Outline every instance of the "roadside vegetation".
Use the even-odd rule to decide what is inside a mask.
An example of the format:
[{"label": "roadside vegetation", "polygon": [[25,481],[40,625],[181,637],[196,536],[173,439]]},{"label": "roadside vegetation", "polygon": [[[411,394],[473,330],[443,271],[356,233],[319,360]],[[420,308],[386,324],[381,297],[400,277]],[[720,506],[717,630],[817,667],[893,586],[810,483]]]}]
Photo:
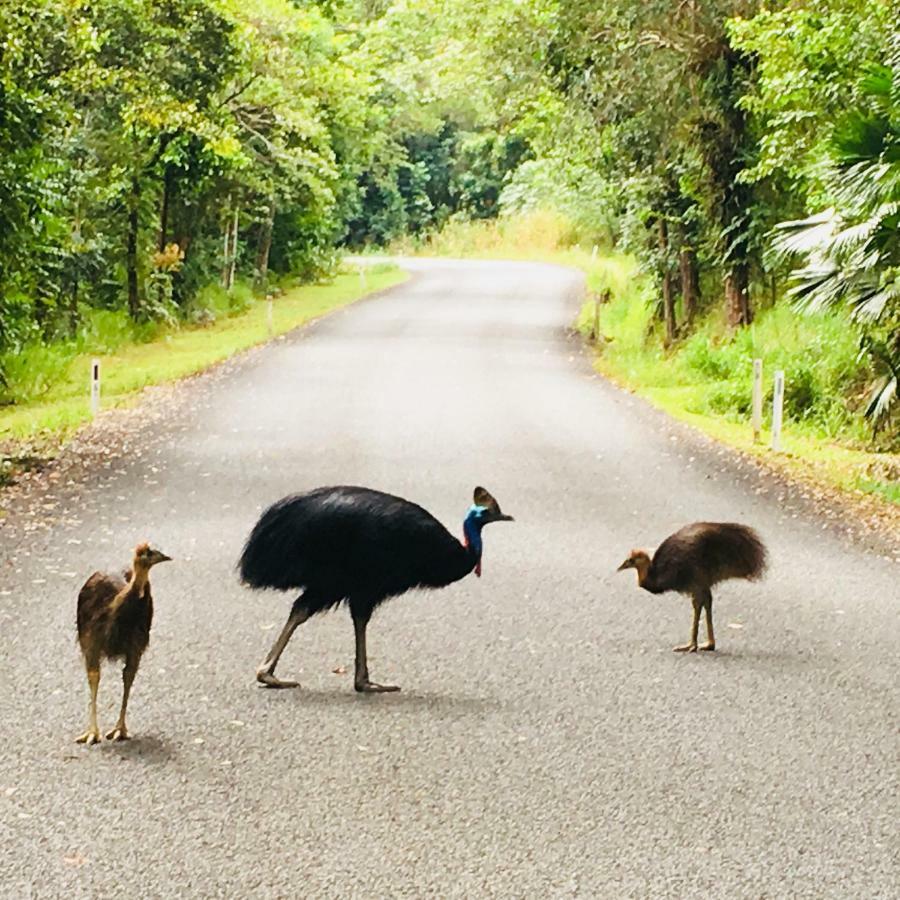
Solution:
[{"label": "roadside vegetation", "polygon": [[99,312],[86,321],[80,334],[68,343],[29,346],[8,361],[18,393],[15,404],[0,410],[0,443],[62,438],[91,417],[89,398],[89,368],[92,358],[100,359],[103,408],[130,403],[140,389],[195,374],[243,350],[301,326],[318,317],[346,305],[367,294],[403,282],[408,276],[394,265],[367,266],[363,277],[357,271],[339,273],[326,283],[274,289],[270,331],[268,301],[254,297],[248,284],[240,283],[229,293],[219,288],[209,288],[198,297],[206,314],[203,324],[177,326],[165,323],[134,325],[122,314]]},{"label": "roadside vegetation", "polygon": [[745,429],[752,357],[787,372],[788,448],[799,454],[871,453],[873,472],[842,476],[844,483],[897,497],[895,455],[900,449],[900,38],[894,4],[878,0],[517,0],[243,0],[26,0],[0,4],[0,401],[10,415],[63,387],[88,345],[141,340],[202,323],[269,291],[279,278],[328,279],[343,251],[393,247],[466,255],[543,255],[585,266],[593,283],[612,294],[602,313],[601,367],[677,414],[702,418],[712,430]]},{"label": "roadside vegetation", "polygon": [[[731,329],[722,309],[713,307],[700,315],[691,336],[666,346],[658,313],[659,296],[655,283],[632,254],[607,250],[596,252],[584,243],[578,228],[555,211],[544,211],[486,222],[456,224],[423,241],[403,240],[392,245],[391,253],[466,258],[522,259],[573,266],[586,274],[588,296],[574,324],[587,340],[595,341],[597,367],[606,377],[650,400],[657,407],[717,439],[793,475],[842,490],[870,495],[900,505],[900,455],[891,441],[879,442],[862,412],[873,376],[872,367],[859,349],[859,337],[848,314],[840,309],[799,316],[784,298],[762,305],[749,328]],[[774,370],[786,371],[783,454],[773,455],[769,448]],[[751,426],[752,363],[757,358],[764,360],[763,433],[755,443]],[[593,335],[595,304],[599,301],[599,336]]]}]

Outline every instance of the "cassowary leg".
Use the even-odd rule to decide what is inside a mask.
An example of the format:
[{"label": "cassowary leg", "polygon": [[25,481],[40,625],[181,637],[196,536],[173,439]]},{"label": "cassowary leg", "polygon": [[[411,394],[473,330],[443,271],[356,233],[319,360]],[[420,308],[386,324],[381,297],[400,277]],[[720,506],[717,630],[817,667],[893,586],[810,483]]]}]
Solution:
[{"label": "cassowary leg", "polygon": [[100,677],[99,661],[87,663],[87,676],[90,689],[89,724],[88,730],[76,738],[76,742],[90,745],[102,741],[97,720],[97,699]]},{"label": "cassowary leg", "polygon": [[672,649],[676,652],[696,652],[698,648],[697,643],[699,624],[699,620],[702,603],[700,596],[696,594],[692,597],[693,609],[693,614],[691,639],[688,644],[677,646]]},{"label": "cassowary leg", "polygon": [[121,741],[128,740],[129,736],[126,725],[126,713],[130,692],[139,664],[139,660],[128,657],[123,670],[123,694],[119,717],[115,728],[106,735],[107,740]]},{"label": "cassowary leg", "polygon": [[304,603],[302,595],[295,602],[287,621],[264,661],[257,670],[256,678],[259,683],[267,687],[276,688],[290,688],[299,686],[299,682],[289,681],[282,681],[274,676],[274,671],[280,657],[296,628],[310,617],[310,611]]},{"label": "cassowary leg", "polygon": [[378,684],[370,681],[367,664],[366,633],[367,624],[371,616],[371,608],[365,607],[355,607],[351,602],[351,613],[354,624],[356,644],[355,675],[354,685],[356,692],[392,692],[400,690],[399,686]]},{"label": "cassowary leg", "polygon": [[715,651],[715,642],[713,626],[712,609],[712,597],[711,592],[707,590],[703,599],[703,607],[705,611],[707,635],[707,643],[698,648],[702,651]]}]

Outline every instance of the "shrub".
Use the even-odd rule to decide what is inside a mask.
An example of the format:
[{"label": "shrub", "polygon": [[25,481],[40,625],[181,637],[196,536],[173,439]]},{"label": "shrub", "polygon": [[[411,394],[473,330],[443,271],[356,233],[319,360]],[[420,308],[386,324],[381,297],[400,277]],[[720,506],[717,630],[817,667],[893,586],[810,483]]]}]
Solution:
[{"label": "shrub", "polygon": [[728,353],[725,348],[717,348],[713,346],[707,333],[701,332],[693,336],[684,346],[680,355],[683,362],[691,369],[712,380],[721,380],[727,378],[734,373],[732,354]]},{"label": "shrub", "polygon": [[2,361],[2,368],[5,374],[6,386],[0,393],[0,400],[5,405],[29,402],[40,398],[57,382],[66,376],[76,352],[74,341],[63,344],[52,344],[48,345],[32,343],[21,348],[19,352],[4,354]]}]

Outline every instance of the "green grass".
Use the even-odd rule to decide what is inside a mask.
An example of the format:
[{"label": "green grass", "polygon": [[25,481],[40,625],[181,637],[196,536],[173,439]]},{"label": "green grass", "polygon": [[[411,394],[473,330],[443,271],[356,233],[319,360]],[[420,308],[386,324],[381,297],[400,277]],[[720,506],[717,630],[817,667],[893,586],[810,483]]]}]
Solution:
[{"label": "green grass", "polygon": [[860,491],[878,496],[894,504],[900,505],[900,484],[896,483],[886,483],[860,477],[857,481],[856,486]]},{"label": "green grass", "polygon": [[[753,325],[733,333],[724,322],[721,302],[697,325],[691,335],[665,351],[654,315],[656,299],[651,281],[640,274],[634,258],[602,249],[596,255],[577,245],[578,235],[559,215],[542,213],[522,218],[454,225],[424,241],[400,242],[393,251],[426,255],[537,260],[576,267],[585,273],[590,293],[575,324],[586,335],[593,329],[594,298],[608,291],[612,300],[600,306],[597,367],[605,376],[644,397],[667,413],[798,478],[898,504],[900,500],[900,454],[875,452],[860,408],[870,374],[858,359],[858,336],[843,315],[799,316],[783,302],[760,311]],[[777,368],[786,372],[784,452],[776,455],[769,450],[768,417],[771,407],[772,377]],[[753,358],[763,359],[766,419],[761,442],[754,443],[749,421]]]},{"label": "green grass", "polygon": [[[838,313],[800,317],[784,303],[759,311],[755,323],[734,333],[715,312],[703,319],[690,336],[666,351],[654,315],[654,295],[648,280],[640,276],[632,259],[615,255],[593,261],[586,255],[582,263],[593,291],[610,290],[613,300],[600,306],[599,321],[601,338],[596,365],[606,376],[650,400],[655,406],[717,439],[798,477],[852,492],[873,495],[894,504],[900,503],[900,487],[897,483],[900,455],[873,450],[870,433],[859,408],[869,374],[858,357],[858,338],[847,319]],[[771,452],[769,430],[774,370],[785,370],[785,420],[781,455]],[[753,359],[763,359],[764,373],[763,431],[759,442],[754,442],[750,424]],[[595,307],[592,299],[583,305],[577,325],[585,334],[591,331]]]},{"label": "green grass", "polygon": [[[224,290],[212,288],[201,295],[195,309],[205,311],[210,324],[178,328],[150,326],[135,329],[122,315],[100,312],[91,319],[90,326],[78,340],[64,345],[32,346],[8,360],[9,378],[16,404],[0,408],[0,441],[21,441],[39,437],[60,439],[89,419],[89,368],[92,357],[101,360],[101,395],[103,408],[129,403],[142,388],[182,378],[201,371],[245,349],[269,339],[266,301],[254,299],[246,286],[237,286],[231,299]],[[394,266],[368,267],[364,284],[358,272],[340,274],[329,283],[295,287],[273,300],[273,334],[282,334],[370,293],[402,282],[409,276]]]},{"label": "green grass", "polygon": [[[807,436],[859,445],[868,442],[868,430],[858,407],[869,374],[858,358],[858,340],[849,322],[842,315],[799,316],[783,303],[761,311],[752,326],[732,332],[716,312],[701,321],[691,335],[669,350],[663,348],[653,315],[652,294],[645,281],[636,276],[625,279],[625,288],[613,288],[613,300],[600,309],[600,330],[606,341],[603,351],[604,363],[621,377],[652,393],[656,400],[683,408],[686,412],[721,417],[734,422],[748,422],[750,413],[753,359],[763,359],[766,409],[771,409],[772,375],[777,368],[786,372],[785,418],[793,427]],[[586,304],[578,324],[586,332],[593,314],[593,304]]]},{"label": "green grass", "polygon": [[394,242],[390,248],[391,254],[508,259],[543,259],[554,256],[569,248],[577,248],[578,232],[563,216],[553,212],[534,212],[527,216],[474,221],[475,222],[451,221],[439,233],[418,237],[405,237]]}]

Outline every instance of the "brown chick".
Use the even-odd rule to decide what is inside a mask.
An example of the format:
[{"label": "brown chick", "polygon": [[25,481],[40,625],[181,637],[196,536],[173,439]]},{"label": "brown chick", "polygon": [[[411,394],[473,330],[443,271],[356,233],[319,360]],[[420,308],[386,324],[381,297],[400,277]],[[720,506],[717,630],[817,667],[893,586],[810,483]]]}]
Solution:
[{"label": "brown chick", "polygon": [[698,634],[700,611],[705,610],[708,643],[700,646],[699,650],[714,651],[716,647],[713,626],[711,587],[729,579],[756,580],[763,576],[767,563],[767,551],[758,534],[750,527],[733,523],[698,522],[683,527],[668,537],[657,549],[652,558],[644,550],[632,550],[629,556],[619,567],[619,571],[631,568],[637,569],[639,586],[653,594],[675,591],[692,597],[693,615],[690,642],[672,648],[678,652],[696,652],[698,648]]},{"label": "brown chick", "polygon": [[78,639],[84,659],[91,696],[88,730],[75,740],[90,745],[101,741],[97,717],[97,698],[100,676],[100,665],[103,659],[124,659],[123,694],[119,718],[115,728],[105,736],[110,740],[126,740],[129,736],[126,725],[126,713],[130,690],[144,651],[148,645],[153,612],[153,605],[148,574],[153,565],[171,558],[144,542],[135,547],[132,568],[122,575],[94,572],[79,591],[77,605],[77,625]]}]

